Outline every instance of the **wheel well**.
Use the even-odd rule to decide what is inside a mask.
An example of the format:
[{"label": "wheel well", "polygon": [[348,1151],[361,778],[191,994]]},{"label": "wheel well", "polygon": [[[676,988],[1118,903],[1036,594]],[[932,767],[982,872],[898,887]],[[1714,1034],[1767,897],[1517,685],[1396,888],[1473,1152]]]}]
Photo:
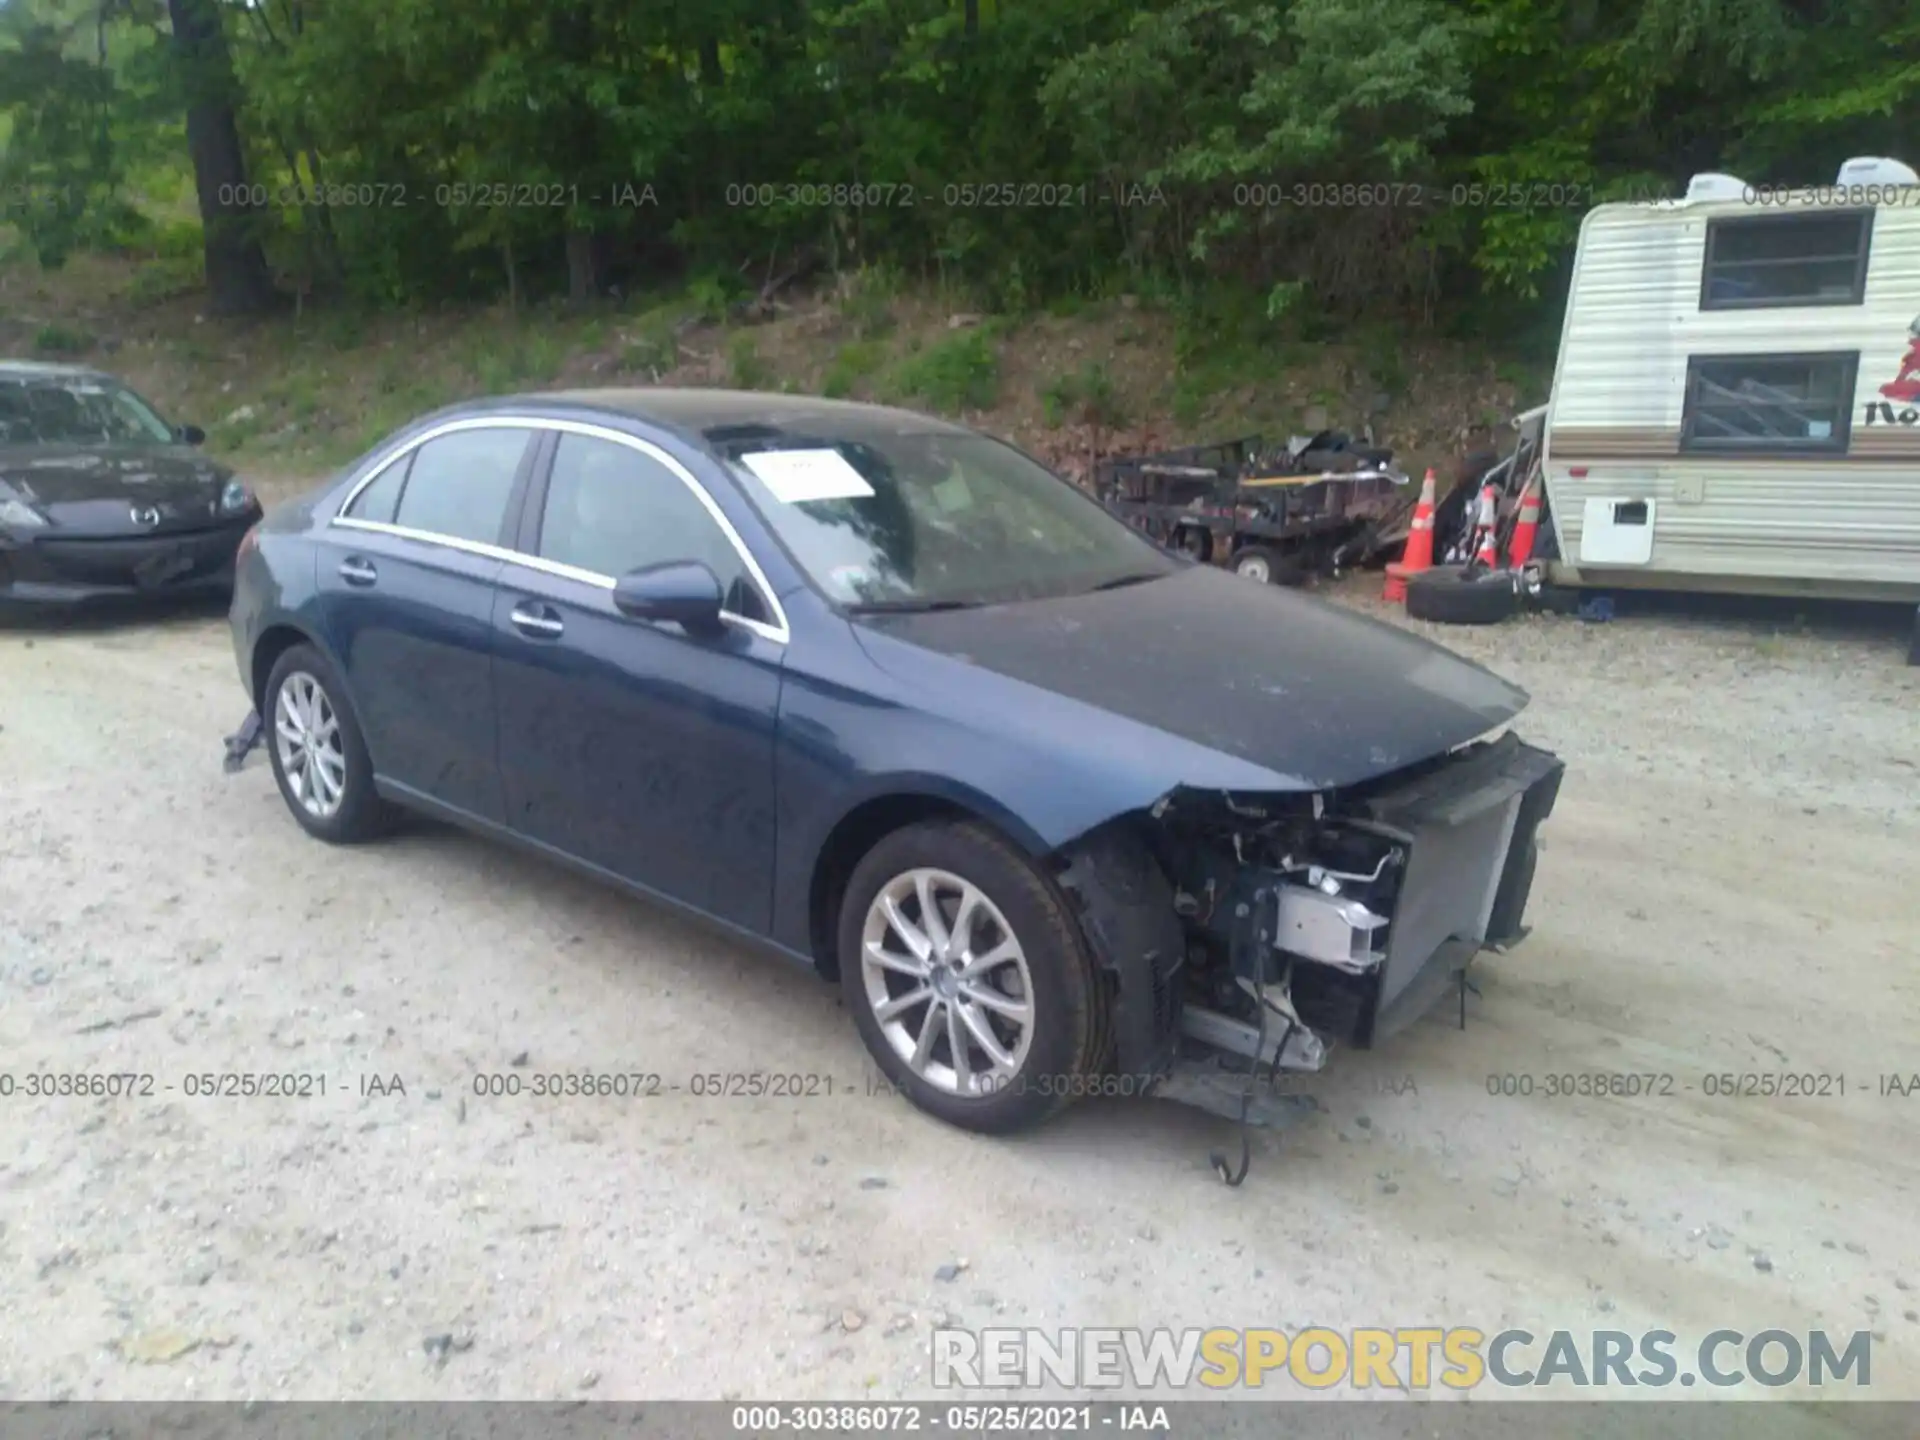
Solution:
[{"label": "wheel well", "polygon": [[824,979],[838,980],[837,933],[840,907],[848,881],[862,858],[885,836],[910,825],[932,820],[983,820],[981,816],[953,802],[922,795],[903,794],[875,798],[855,807],[836,824],[821,848],[812,879],[809,900],[809,939],[816,964]]},{"label": "wheel well", "polygon": [[300,644],[311,643],[308,636],[292,626],[276,625],[264,632],[256,643],[251,660],[251,692],[257,711],[262,711],[265,700],[264,689],[274,666],[286,651]]}]

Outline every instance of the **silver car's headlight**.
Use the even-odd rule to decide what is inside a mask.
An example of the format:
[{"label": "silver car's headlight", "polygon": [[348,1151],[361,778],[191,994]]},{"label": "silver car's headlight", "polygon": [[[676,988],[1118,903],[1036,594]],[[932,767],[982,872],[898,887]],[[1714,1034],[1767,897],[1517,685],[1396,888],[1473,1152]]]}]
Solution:
[{"label": "silver car's headlight", "polygon": [[254,502],[253,492],[241,481],[234,479],[227,482],[221,493],[220,506],[222,513],[236,513],[248,509]]},{"label": "silver car's headlight", "polygon": [[0,496],[0,526],[21,530],[42,528],[48,523],[42,515],[23,501],[12,497]]}]

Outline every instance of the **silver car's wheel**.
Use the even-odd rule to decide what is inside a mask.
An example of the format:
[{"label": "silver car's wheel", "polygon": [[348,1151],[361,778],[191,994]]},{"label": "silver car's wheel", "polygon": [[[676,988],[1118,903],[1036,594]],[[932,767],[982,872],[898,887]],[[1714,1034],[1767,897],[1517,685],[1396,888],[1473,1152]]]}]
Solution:
[{"label": "silver car's wheel", "polygon": [[1272,577],[1271,565],[1265,554],[1249,554],[1240,558],[1235,565],[1235,571],[1241,577],[1260,583],[1269,583]]},{"label": "silver car's wheel", "polygon": [[339,715],[325,689],[312,674],[295,670],[284,677],[275,699],[274,728],[278,765],[296,802],[313,818],[327,821],[339,810],[346,787],[347,760]]},{"label": "silver car's wheel", "polygon": [[1035,1032],[1034,986],[1025,951],[1004,914],[979,887],[944,869],[918,868],[900,874],[882,886],[867,910],[861,945],[862,991],[883,1038],[915,1076],[943,1094],[968,1097],[990,1095],[1010,1085],[1022,1072]]}]

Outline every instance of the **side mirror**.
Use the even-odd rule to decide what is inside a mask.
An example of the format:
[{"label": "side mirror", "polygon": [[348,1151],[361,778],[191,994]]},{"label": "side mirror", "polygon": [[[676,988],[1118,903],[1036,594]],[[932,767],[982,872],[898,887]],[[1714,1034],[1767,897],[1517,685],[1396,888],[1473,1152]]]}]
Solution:
[{"label": "side mirror", "polygon": [[206,439],[206,433],[202,428],[196,425],[183,425],[175,427],[176,438],[179,442],[192,446],[202,445]]},{"label": "side mirror", "polygon": [[633,570],[619,578],[611,595],[615,609],[636,619],[677,623],[691,634],[711,634],[720,630],[723,593],[719,580],[711,569],[700,562],[672,562]]}]

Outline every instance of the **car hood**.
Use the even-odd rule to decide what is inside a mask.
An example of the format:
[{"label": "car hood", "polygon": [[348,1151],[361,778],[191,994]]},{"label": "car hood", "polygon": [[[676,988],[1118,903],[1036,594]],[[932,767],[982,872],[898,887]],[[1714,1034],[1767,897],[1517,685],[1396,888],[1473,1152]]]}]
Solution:
[{"label": "car hood", "polygon": [[1276,777],[1275,789],[1332,790],[1388,774],[1478,738],[1513,718],[1529,702],[1526,692],[1451,651],[1395,627],[1294,591],[1255,583],[1197,564],[1156,580],[1108,591],[954,611],[858,617],[856,626],[1042,689],[1262,767]]},{"label": "car hood", "polygon": [[[140,533],[205,524],[216,515],[217,498],[233,472],[188,446],[41,446],[0,448],[0,483],[43,512],[57,528],[93,534]],[[159,525],[140,525],[131,520],[132,512],[150,507],[159,513]]]}]

